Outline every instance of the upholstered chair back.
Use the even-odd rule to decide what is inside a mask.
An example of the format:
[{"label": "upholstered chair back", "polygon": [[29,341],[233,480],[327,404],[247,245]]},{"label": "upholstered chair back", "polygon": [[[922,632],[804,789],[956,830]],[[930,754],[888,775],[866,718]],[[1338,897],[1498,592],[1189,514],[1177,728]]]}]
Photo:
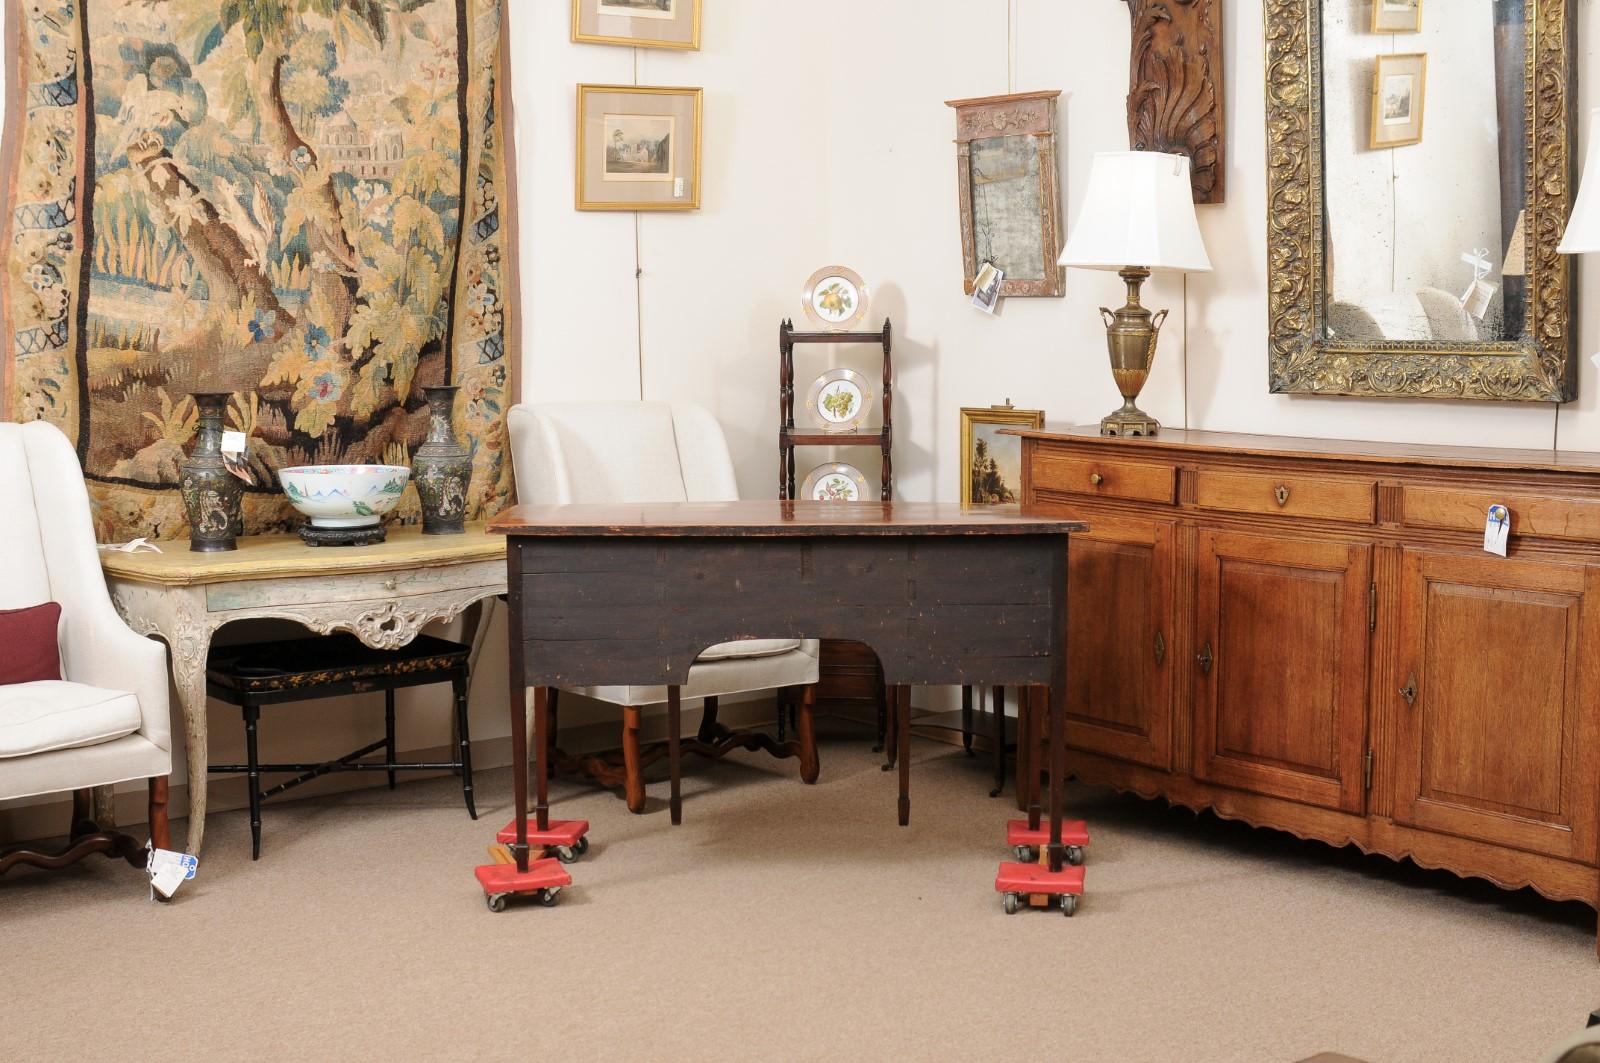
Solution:
[{"label": "upholstered chair back", "polygon": [[0,608],[20,608],[55,600],[62,608],[59,635],[64,678],[92,685],[138,692],[148,721],[142,733],[162,748],[170,748],[164,652],[154,645],[148,650],[163,662],[148,690],[134,681],[137,677],[116,673],[115,662],[127,658],[108,643],[129,638],[127,628],[115,613],[100,565],[87,490],[78,458],[67,438],[53,425],[37,421],[23,424],[0,422],[0,595]]},{"label": "upholstered chair back", "polygon": [[701,406],[682,403],[626,401],[529,404],[515,405],[507,416],[519,502],[530,504],[625,503],[737,501],[738,489],[725,436],[713,416]]}]

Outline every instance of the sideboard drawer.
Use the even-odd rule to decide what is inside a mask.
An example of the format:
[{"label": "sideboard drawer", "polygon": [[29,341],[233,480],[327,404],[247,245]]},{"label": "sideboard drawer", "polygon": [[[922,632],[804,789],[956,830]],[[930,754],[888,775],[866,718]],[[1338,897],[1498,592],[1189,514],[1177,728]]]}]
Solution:
[{"label": "sideboard drawer", "polygon": [[1103,461],[1046,453],[1037,456],[1033,471],[1035,489],[1171,504],[1176,500],[1176,465],[1137,462]]},{"label": "sideboard drawer", "polygon": [[1408,526],[1482,533],[1486,524],[1490,505],[1503,504],[1511,511],[1511,535],[1586,541],[1600,541],[1600,500],[1584,499],[1521,493],[1495,493],[1443,487],[1407,486],[1402,493],[1403,522]]},{"label": "sideboard drawer", "polygon": [[1371,524],[1375,518],[1376,480],[1340,480],[1244,473],[1230,473],[1201,470],[1196,477],[1196,503],[1200,508],[1242,513],[1278,514]]}]

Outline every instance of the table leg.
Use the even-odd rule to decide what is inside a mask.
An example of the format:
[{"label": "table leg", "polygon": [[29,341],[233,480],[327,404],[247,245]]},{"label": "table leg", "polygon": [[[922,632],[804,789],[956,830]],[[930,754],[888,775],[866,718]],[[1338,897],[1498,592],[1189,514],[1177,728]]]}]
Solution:
[{"label": "table leg", "polygon": [[1048,692],[1049,762],[1050,814],[1049,868],[1052,873],[1061,871],[1064,865],[1064,848],[1061,841],[1062,821],[1064,816],[1065,764],[1064,721],[1066,713],[1066,691],[1060,669]]},{"label": "table leg", "polygon": [[961,707],[962,731],[962,741],[964,752],[969,756],[973,755],[973,699],[974,689],[972,685],[968,684],[962,686]]},{"label": "table leg", "polygon": [[910,817],[910,800],[909,796],[910,774],[909,748],[910,732],[910,685],[900,685],[896,690],[895,730],[899,779],[899,801],[898,820],[900,826],[908,826]]},{"label": "table leg", "polygon": [[670,818],[673,825],[679,825],[682,819],[681,802],[681,691],[679,686],[671,684],[668,688],[668,751],[670,782]]},{"label": "table leg", "polygon": [[198,856],[203,845],[207,800],[208,763],[209,759],[206,705],[205,670],[211,631],[203,626],[189,628],[178,627],[167,637],[176,689],[185,732],[189,816],[186,838],[186,853]]},{"label": "table leg", "polygon": [[[545,738],[549,732],[549,687],[541,685],[534,690],[535,736],[535,804],[536,828],[542,832],[549,830],[548,786],[549,780],[549,745]],[[526,756],[525,751],[521,761],[526,771]]]},{"label": "table leg", "polygon": [[524,684],[524,675],[518,646],[514,641],[511,652],[511,683],[510,687],[512,756],[515,821],[517,825],[516,839],[511,849],[519,871],[526,873],[528,866],[527,822],[528,800],[528,734],[530,727],[528,707],[529,693]]},{"label": "table leg", "polygon": [[885,739],[883,744],[886,760],[880,767],[884,771],[894,770],[897,762],[899,745],[898,736],[899,702],[900,687],[886,684],[885,689],[886,712],[887,718]]},{"label": "table leg", "polygon": [[1045,710],[1045,698],[1040,697],[1040,687],[1029,686],[1023,695],[1029,702],[1026,742],[1028,754],[1026,778],[1019,777],[1018,784],[1019,796],[1025,798],[1030,830],[1038,830],[1041,818],[1041,809],[1039,783],[1039,765],[1036,759],[1039,745],[1039,725]]}]

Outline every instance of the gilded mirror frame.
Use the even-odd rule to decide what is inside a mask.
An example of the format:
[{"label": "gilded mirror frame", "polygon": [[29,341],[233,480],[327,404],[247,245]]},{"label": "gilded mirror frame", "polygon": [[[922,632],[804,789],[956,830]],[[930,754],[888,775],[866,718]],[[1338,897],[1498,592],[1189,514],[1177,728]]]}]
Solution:
[{"label": "gilded mirror frame", "polygon": [[1575,269],[1571,257],[1557,254],[1575,190],[1575,0],[1526,0],[1527,60],[1524,99],[1527,139],[1527,325],[1516,340],[1469,342],[1337,342],[1326,338],[1326,235],[1322,93],[1322,0],[1266,0],[1266,116],[1267,120],[1269,383],[1271,393],[1556,402],[1576,397]]}]

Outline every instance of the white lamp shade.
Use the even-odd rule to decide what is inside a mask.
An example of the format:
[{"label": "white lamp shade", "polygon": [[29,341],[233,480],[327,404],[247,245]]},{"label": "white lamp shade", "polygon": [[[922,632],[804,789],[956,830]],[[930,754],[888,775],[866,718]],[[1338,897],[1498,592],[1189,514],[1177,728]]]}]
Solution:
[{"label": "white lamp shade", "polygon": [[1119,270],[1130,265],[1158,270],[1203,272],[1212,269],[1199,229],[1191,190],[1190,161],[1185,155],[1132,151],[1097,153],[1094,158],[1087,193],[1058,264],[1083,268]]},{"label": "white lamp shade", "polygon": [[1558,249],[1559,253],[1574,254],[1600,251],[1600,107],[1590,111],[1588,135],[1588,147],[1577,198],[1566,230]]}]

